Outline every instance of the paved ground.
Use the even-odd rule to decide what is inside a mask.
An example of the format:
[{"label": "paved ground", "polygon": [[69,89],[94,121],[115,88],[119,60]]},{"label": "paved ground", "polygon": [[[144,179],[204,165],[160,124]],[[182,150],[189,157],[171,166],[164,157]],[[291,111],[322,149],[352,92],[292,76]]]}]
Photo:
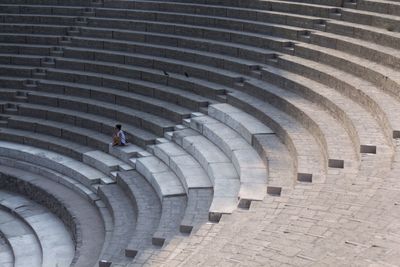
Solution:
[{"label": "paved ground", "polygon": [[391,170],[387,162],[379,160],[379,156],[368,156],[363,158],[360,171],[357,175],[332,171],[323,184],[299,185],[282,197],[268,197],[264,201],[252,205],[251,209],[238,211],[230,216],[223,217],[219,224],[206,224],[195,234],[189,238],[173,244],[162,253],[154,256],[147,263],[152,266],[158,265],[163,266],[287,266],[291,265],[302,266],[400,266],[400,183],[398,179],[400,172],[399,158],[400,154],[400,147],[398,143],[395,161]]}]

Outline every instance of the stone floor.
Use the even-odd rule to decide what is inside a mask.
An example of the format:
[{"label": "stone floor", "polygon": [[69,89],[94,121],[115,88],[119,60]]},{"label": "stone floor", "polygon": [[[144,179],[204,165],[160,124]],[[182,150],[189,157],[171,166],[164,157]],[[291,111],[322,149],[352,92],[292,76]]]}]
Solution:
[{"label": "stone floor", "polygon": [[152,255],[146,263],[147,266],[400,266],[400,183],[398,179],[400,172],[399,158],[400,154],[400,144],[397,144],[395,159],[392,167],[376,158],[367,156],[362,159],[361,170],[357,175],[335,171],[331,172],[324,183],[318,184],[297,185],[293,190],[279,197],[268,197],[261,202],[252,204],[250,210],[239,210],[230,216],[223,217],[219,224],[206,224],[196,233],[188,239],[172,244],[163,253]]}]

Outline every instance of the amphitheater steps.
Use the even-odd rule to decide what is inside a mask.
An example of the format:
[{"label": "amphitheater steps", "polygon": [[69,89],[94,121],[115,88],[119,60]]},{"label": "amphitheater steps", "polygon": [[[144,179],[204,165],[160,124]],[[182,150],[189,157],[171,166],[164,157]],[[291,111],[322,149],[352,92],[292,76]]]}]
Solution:
[{"label": "amphitheater steps", "polygon": [[[142,81],[133,81],[126,90],[130,92],[149,96],[160,99],[168,99],[174,103],[178,103],[191,109],[195,105],[199,107],[207,105],[208,100],[192,93],[187,92],[170,87],[161,85],[154,83]],[[22,44],[10,43],[1,45],[3,51],[14,55],[19,54],[43,56],[47,57],[52,56],[62,56],[68,58],[76,58],[81,59],[85,58],[89,59],[93,58],[94,52],[88,52],[87,48],[74,47],[68,46],[59,47],[40,45],[28,45]],[[97,42],[111,44],[103,48],[108,50],[95,50],[98,51],[102,51],[103,56],[96,56],[96,60],[101,59],[107,62],[124,63],[124,56],[119,55],[124,51],[117,51],[124,48],[124,43],[117,42],[110,40],[101,39]],[[126,49],[133,50],[138,49],[134,46],[140,46],[140,43],[125,43]],[[143,49],[148,48],[148,46],[143,46],[142,44]],[[160,49],[167,49],[164,47],[160,46]],[[113,51],[111,55],[109,50]],[[5,62],[9,60],[4,58]],[[113,56],[118,59],[113,59]],[[171,48],[170,50],[175,51]]]},{"label": "amphitheater steps", "polygon": [[99,200],[98,196],[94,193],[92,189],[80,183],[75,180],[60,173],[45,167],[40,166],[23,161],[14,159],[9,157],[0,157],[0,163],[1,165],[36,174],[55,182],[61,184],[77,193],[88,201],[94,203]]},{"label": "amphitheater steps", "polygon": [[103,173],[110,174],[120,171],[128,171],[133,169],[132,166],[131,166],[116,158],[115,157],[101,151],[90,151],[83,154],[83,162],[94,168],[99,170],[103,172]]},{"label": "amphitheater steps", "polygon": [[128,257],[135,257],[142,252],[152,247],[152,237],[158,226],[162,212],[160,200],[152,187],[140,174],[135,171],[129,171],[125,172],[119,172],[117,176],[117,183],[125,192],[129,196],[132,203],[137,209],[137,215],[136,226],[131,239],[125,250],[125,255]]},{"label": "amphitheater steps", "polygon": [[13,267],[14,265],[14,257],[11,246],[10,245],[5,237],[4,238],[1,232],[0,234],[0,262],[1,266],[8,267]]},{"label": "amphitheater steps", "polygon": [[16,115],[11,115],[6,113],[5,116],[7,116],[8,123],[8,127],[16,129],[23,130],[31,131],[36,133],[48,135],[68,140],[74,142],[79,143],[84,146],[88,146],[93,147],[102,151],[108,151],[108,145],[110,142],[110,136],[86,129],[58,122],[28,117]]},{"label": "amphitheater steps", "polygon": [[179,130],[172,133],[171,139],[177,143],[199,163],[207,174],[213,185],[213,197],[208,217],[212,221],[218,221],[223,214],[228,214],[232,212],[236,209],[238,202],[238,195],[240,187],[239,177],[232,163],[229,158],[225,156],[223,152],[203,136],[193,130],[187,129]]},{"label": "amphitheater steps", "polygon": [[[318,66],[320,72],[331,72],[332,76],[346,74],[342,79],[345,83],[358,85],[357,84],[363,85],[362,91],[369,95],[379,103],[380,98],[376,97],[379,93],[386,101],[391,101],[388,103],[392,103],[396,100],[399,101],[398,91],[399,83],[395,69],[389,68],[376,63],[335,50],[314,46],[316,45],[297,44],[295,50],[295,55],[309,60],[313,60],[313,66]],[[316,64],[316,58],[322,64]],[[306,60],[302,62],[309,64],[310,62]],[[287,58],[291,58],[290,56],[286,56]],[[389,100],[389,97],[394,99]],[[301,61],[300,59],[296,58],[297,60]]]},{"label": "amphitheater steps", "polygon": [[165,142],[167,143],[158,144],[153,147],[154,155],[163,161],[167,165],[171,168],[180,180],[187,193],[190,189],[203,188],[212,188],[212,184],[204,170],[201,168],[200,164],[196,162],[194,158],[176,144],[169,142]]},{"label": "amphitheater steps", "polygon": [[164,197],[185,195],[185,191],[178,177],[171,171],[167,165],[166,165],[160,160],[153,156],[148,156],[136,159],[136,170],[145,177],[148,182],[153,185],[160,199],[162,201]]},{"label": "amphitheater steps", "polygon": [[[60,154],[39,148],[34,147],[27,145],[5,142],[0,142],[1,148],[1,156],[11,157],[17,160],[23,160],[30,163],[37,164],[43,167],[49,168],[54,170],[69,177],[72,177],[83,184],[90,187],[95,184],[99,184],[102,179],[104,183],[112,183],[109,177],[97,170],[69,157],[60,155]],[[30,136],[29,132],[24,132],[20,131],[21,136]],[[17,131],[12,131],[9,135],[15,135]],[[8,140],[3,137],[2,140]],[[1,133],[5,133],[3,129]]]},{"label": "amphitheater steps", "polygon": [[315,182],[320,183],[325,180],[325,169],[321,150],[316,141],[306,129],[301,124],[291,117],[266,103],[258,99],[246,94],[237,92],[228,94],[227,102],[232,105],[254,116],[274,131],[279,138],[286,146],[294,159],[295,167],[297,171],[297,180],[305,182]]},{"label": "amphitheater steps", "polygon": [[[324,65],[312,61],[295,58],[288,56],[284,56],[278,60],[278,66],[284,69],[292,71],[314,80],[332,88],[337,90],[354,101],[356,101],[369,112],[373,114],[383,130],[389,143],[392,138],[398,137],[399,119],[394,115],[399,108],[398,107],[399,101],[384,92],[379,88],[368,82],[343,71]],[[319,71],[310,69],[311,66]],[[314,70],[314,74],[310,72]]]},{"label": "amphitheater steps", "polygon": [[[325,163],[328,167],[341,168],[357,168],[357,155],[359,148],[359,143],[358,136],[353,134],[349,136],[346,130],[354,130],[345,124],[346,128],[342,126],[341,122],[335,119],[324,107],[314,103],[312,99],[304,98],[312,94],[300,92],[302,88],[297,87],[293,84],[287,85],[285,89],[280,88],[271,84],[252,80],[254,81],[246,81],[242,90],[267,102],[296,119],[300,123],[313,134],[320,144],[324,154],[325,159]],[[262,68],[262,74],[264,79],[269,82],[275,82],[279,87],[283,82],[277,77],[271,78],[277,72],[270,73],[270,67]],[[344,150],[338,146],[337,139],[340,135],[340,141],[346,144]],[[329,104],[323,104],[329,107]]]},{"label": "amphitheater steps", "polygon": [[110,262],[122,262],[127,263],[129,260],[125,256],[125,249],[133,236],[136,224],[137,216],[136,212],[129,198],[118,185],[103,185],[98,188],[98,192],[99,196],[103,201],[111,212],[113,223],[112,235],[108,242],[107,246],[103,251],[101,258],[101,260],[106,260]]},{"label": "amphitheater steps", "polygon": [[[26,79],[34,81],[32,86],[25,84],[25,90],[34,89],[41,89],[39,94],[43,95],[47,92],[50,96],[56,93],[65,95],[65,98],[77,101],[82,97],[86,97],[91,99],[89,107],[93,107],[100,102],[114,113],[115,115],[119,110],[121,114],[128,112],[139,119],[143,118],[143,126],[151,131],[157,133],[162,132],[162,128],[171,127],[171,120],[175,121],[179,121],[188,114],[188,109],[176,105],[172,103],[167,103],[163,101],[153,101],[148,97],[129,92],[128,83],[116,88],[125,90],[108,89],[100,86],[104,81],[105,77],[96,77],[95,73],[76,72],[65,70],[64,76],[58,69],[45,69],[43,73],[40,77],[35,77],[36,69],[32,69],[32,66],[26,66],[26,72],[21,74],[25,74]],[[126,81],[135,81],[113,76],[108,76],[110,79],[114,79],[116,83]],[[88,106],[82,104],[76,107],[82,110]],[[92,76],[92,81],[84,81],[90,78],[86,76]],[[29,69],[31,69],[31,75],[27,75]],[[82,82],[83,84],[75,84],[72,82]],[[171,119],[162,118],[156,116],[168,117]],[[115,109],[117,104],[120,109]],[[137,109],[128,108],[133,106]],[[30,94],[35,95],[36,91]],[[19,65],[18,70],[22,70]],[[53,86],[51,91],[49,86]],[[204,105],[203,102],[198,105]],[[144,114],[146,112],[151,114]]]},{"label": "amphitheater steps", "polygon": [[163,246],[165,242],[168,242],[170,238],[179,233],[180,226],[179,226],[184,216],[187,204],[187,198],[185,190],[178,177],[171,171],[169,167],[156,157],[150,155],[142,157],[136,159],[136,171],[143,175],[156,191],[161,203],[162,211],[159,223],[157,229],[153,234],[152,239],[152,244],[156,246]]},{"label": "amphitheater steps", "polygon": [[[400,66],[400,61],[397,49],[365,41],[352,37],[330,33],[329,32],[311,31],[309,38],[306,42],[315,45],[314,49],[323,51],[323,48],[334,49],[338,51],[346,53],[349,57],[344,59],[354,62],[353,58],[357,57],[361,61],[367,63],[367,66],[371,64],[369,61],[375,62],[393,68],[398,69]],[[340,53],[334,53],[330,56],[337,56],[341,58]],[[359,61],[355,62],[359,64]]]},{"label": "amphitheater steps", "polygon": [[207,174],[196,160],[176,144],[172,142],[166,142],[152,146],[153,154],[163,161],[175,174],[180,180],[185,189],[187,197],[187,204],[184,216],[180,225],[180,231],[186,233],[190,233],[195,226],[207,221],[209,208],[212,201],[212,184]]},{"label": "amphitheater steps", "polygon": [[363,10],[372,12],[399,16],[400,14],[400,4],[399,2],[395,0],[383,1],[382,0],[378,1],[362,0],[364,1],[359,1],[355,7],[359,10]]},{"label": "amphitheater steps", "polygon": [[[72,241],[70,234],[63,224],[60,219],[59,219],[45,208],[22,196],[17,195],[17,194],[4,191],[0,191],[0,205],[4,211],[5,210],[17,216],[19,220],[25,223],[33,231],[40,246],[42,258],[41,257],[42,265],[40,266],[61,266],[69,266],[75,254],[75,247]],[[25,245],[21,245],[21,248],[27,249]]]},{"label": "amphitheater steps", "polygon": [[[335,14],[335,10],[337,9],[333,10],[333,13],[332,14]],[[324,29],[326,26],[327,25],[324,25]],[[307,9],[302,9],[303,11]],[[331,21],[328,22],[331,23]],[[337,21],[334,22],[337,23]],[[331,13],[328,14],[330,15]],[[275,12],[275,11],[274,10],[274,12]],[[339,14],[340,14],[340,13],[339,12]]]},{"label": "amphitheater steps", "polygon": [[190,127],[196,130],[217,146],[231,161],[239,177],[240,183],[240,189],[238,195],[240,207],[249,207],[252,201],[259,201],[263,200],[266,194],[267,170],[257,152],[242,138],[232,129],[220,122],[208,116],[196,116],[190,120]]},{"label": "amphitheater steps", "polygon": [[[13,96],[9,97],[10,101],[7,101],[7,105],[11,105],[16,106],[18,110],[17,114],[24,116],[28,116],[41,119],[47,119],[48,121],[52,121],[69,124],[75,127],[79,127],[97,132],[108,136],[109,141],[115,126],[118,120],[104,117],[95,114],[95,110],[92,110],[90,113],[74,110],[72,106],[70,109],[51,106],[46,105],[46,103],[41,103],[40,98],[37,97],[39,103],[35,104],[35,98],[30,98],[30,94],[27,93],[27,102],[13,102]],[[128,136],[128,140],[131,141],[129,137],[133,136],[133,133],[138,132],[146,133],[146,131],[138,129],[134,126],[124,124],[124,130]],[[5,101],[8,97],[4,96],[8,92],[4,89],[0,89],[0,93]],[[20,91],[10,89],[10,91],[15,93]],[[84,98],[79,103],[83,104]],[[43,98],[50,96],[45,94]],[[152,134],[148,133],[150,137]],[[155,138],[154,134],[152,138]]]},{"label": "amphitheater steps", "polygon": [[[89,112],[74,109],[74,104],[78,105],[79,103],[86,104],[83,98],[74,103],[76,98],[70,97],[62,97],[52,94],[46,93],[42,94],[34,92],[30,93],[28,91],[27,96],[28,103],[24,103],[12,102],[16,100],[11,98],[8,104],[17,107],[15,111],[8,109],[5,110],[6,113],[18,114],[33,117],[39,122],[40,121],[44,123],[52,121],[57,126],[68,125],[64,134],[66,138],[73,138],[74,129],[82,129],[81,132],[84,133],[92,132],[91,137],[87,139],[77,139],[85,143],[97,146],[101,150],[106,151],[115,125],[121,119],[124,123],[130,119],[135,120],[136,117],[132,114],[131,116],[127,113],[122,113],[121,116],[114,117],[111,112],[105,118],[96,112],[101,105],[101,103],[89,107]],[[156,135],[132,125],[128,124],[124,124],[124,130],[126,133],[128,141],[140,144],[152,144],[156,138]],[[0,94],[4,95],[8,94],[8,91],[0,89]],[[166,129],[162,128],[161,133],[173,127],[169,125]],[[63,101],[65,104],[58,104]],[[72,105],[68,108],[68,103]],[[69,103],[66,99],[70,99]],[[9,97],[4,97],[5,100]]]},{"label": "amphitheater steps", "polygon": [[0,231],[10,245],[12,249],[14,256],[14,266],[19,267],[32,265],[35,266],[41,266],[42,262],[41,253],[41,249],[39,241],[36,238],[35,234],[32,229],[21,220],[18,219],[18,217],[14,216],[8,212],[0,210],[0,216],[1,218]]},{"label": "amphitheater steps", "polygon": [[266,134],[256,134],[254,137],[254,147],[260,155],[268,169],[267,194],[272,195],[284,195],[288,189],[293,188],[296,183],[296,171],[294,166],[293,159],[287,148],[281,142],[276,135]]},{"label": "amphitheater steps", "polygon": [[[53,204],[50,208],[52,213],[56,214],[61,218],[66,217],[67,213],[76,219],[63,223],[67,223],[73,232],[76,244],[76,253],[73,260],[73,266],[81,267],[86,266],[93,266],[97,263],[98,259],[104,239],[104,232],[102,219],[96,209],[93,205],[76,193],[62,185],[47,179],[43,179],[41,176],[13,168],[1,166],[2,180],[2,188],[6,190],[24,190],[28,197],[35,199],[39,204],[46,204],[46,198],[50,196]],[[27,266],[32,265],[32,260],[29,256],[25,258],[30,261]],[[64,206],[66,213],[59,214]]]},{"label": "amphitheater steps", "polygon": [[249,114],[228,104],[215,104],[209,106],[208,115],[227,125],[233,129],[243,138],[247,141],[247,143],[253,146],[260,156],[268,170],[268,181],[267,192],[268,194],[277,195],[284,189],[292,188],[295,182],[296,173],[293,161],[287,149],[279,140],[279,139],[273,131],[264,124]]},{"label": "amphitheater steps", "polygon": [[83,153],[93,150],[93,149],[82,145],[52,136],[42,134],[34,133],[30,131],[26,131],[15,129],[8,128],[3,126],[0,132],[1,137],[3,140],[7,140],[11,142],[21,143],[29,145],[33,145],[39,148],[47,149],[51,149],[53,151],[61,153],[69,157],[73,158],[77,160],[81,160]]},{"label": "amphitheater steps", "polygon": [[[326,105],[330,103],[325,100],[329,100],[331,104],[335,105],[339,108],[333,108],[334,112],[342,111],[342,113],[346,115],[353,125],[356,135],[350,131],[352,137],[359,138],[360,151],[361,153],[365,152],[364,148],[368,150],[371,146],[376,148],[377,153],[381,153],[390,148],[384,140],[386,139],[384,134],[380,131],[376,131],[380,128],[374,118],[360,106],[329,87],[293,73],[280,69],[276,69],[272,67],[264,68],[262,74],[264,80],[272,83],[276,82],[278,86],[282,86],[286,89],[297,88],[297,93],[301,92],[302,96],[321,101],[325,101]],[[347,129],[351,129],[348,122],[347,124]],[[331,113],[334,115],[339,115],[339,113]],[[314,95],[310,96],[312,92]]]}]

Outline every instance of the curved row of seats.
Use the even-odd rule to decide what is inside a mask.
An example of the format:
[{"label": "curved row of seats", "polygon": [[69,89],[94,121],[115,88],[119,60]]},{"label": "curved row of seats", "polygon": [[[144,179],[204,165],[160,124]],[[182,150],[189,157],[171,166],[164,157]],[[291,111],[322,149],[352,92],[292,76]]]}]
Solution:
[{"label": "curved row of seats", "polygon": [[[74,256],[74,252],[75,248],[69,233],[60,219],[43,207],[28,199],[17,194],[1,190],[0,195],[1,202],[0,207],[0,211],[2,220],[1,229],[2,234],[11,248],[15,266],[33,265],[38,266],[69,266]],[[29,255],[33,256],[31,259]]]},{"label": "curved row of seats", "polygon": [[[399,68],[397,18],[389,14],[389,4],[382,5],[378,14],[371,11],[370,1],[361,0],[357,3],[316,0],[292,1],[163,1],[32,1],[3,1],[0,7],[0,91],[1,99],[0,138],[14,143],[1,143],[1,155],[12,159],[1,160],[2,164],[39,174],[46,182],[54,171],[58,182],[78,193],[94,206],[104,225],[101,250],[96,253],[101,266],[127,265],[135,258],[140,262],[174,238],[195,231],[208,220],[215,222],[239,208],[248,209],[253,201],[262,201],[266,196],[284,194],[299,182],[323,183],[332,168],[353,175],[368,162],[390,167],[394,150],[394,138],[400,138],[399,103],[400,84],[395,73]],[[121,122],[131,144],[121,148],[109,147],[113,126]],[[32,167],[40,159],[40,166]]]}]

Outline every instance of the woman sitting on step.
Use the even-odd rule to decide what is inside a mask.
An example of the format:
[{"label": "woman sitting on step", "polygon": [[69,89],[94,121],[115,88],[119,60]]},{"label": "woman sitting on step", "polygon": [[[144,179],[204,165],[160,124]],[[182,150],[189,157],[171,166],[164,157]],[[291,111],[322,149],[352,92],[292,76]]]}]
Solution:
[{"label": "woman sitting on step", "polygon": [[119,124],[118,123],[115,127],[115,130],[112,138],[113,138],[112,146],[122,146],[126,145],[126,138],[124,132],[120,129],[123,127]]}]

